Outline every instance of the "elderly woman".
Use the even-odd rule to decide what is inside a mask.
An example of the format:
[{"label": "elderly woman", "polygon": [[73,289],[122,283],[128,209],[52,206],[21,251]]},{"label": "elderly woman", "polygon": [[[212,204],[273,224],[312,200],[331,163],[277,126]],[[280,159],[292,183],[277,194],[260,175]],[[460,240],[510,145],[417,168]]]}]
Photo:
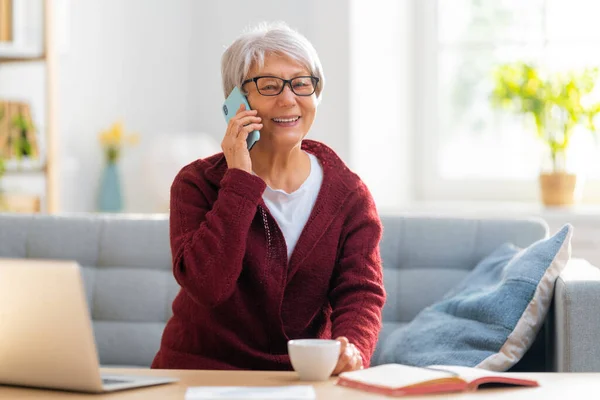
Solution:
[{"label": "elderly woman", "polygon": [[[305,37],[282,24],[261,26],[237,39],[222,56],[223,87],[226,97],[236,85],[246,94],[251,110],[240,108],[228,124],[222,143],[223,152],[185,166],[176,177],[171,187],[170,232],[174,276],[182,289],[173,302],[173,316],[167,323],[160,348],[152,364],[152,368],[290,370],[291,365],[287,352],[287,341],[296,338],[338,339],[342,345],[335,374],[368,366],[381,328],[381,311],[385,300],[379,246],[382,228],[373,199],[364,183],[340,159],[332,149],[319,142],[304,139],[312,126],[323,89],[324,77],[317,53]],[[260,130],[260,139],[249,151],[245,139],[252,130]]]}]

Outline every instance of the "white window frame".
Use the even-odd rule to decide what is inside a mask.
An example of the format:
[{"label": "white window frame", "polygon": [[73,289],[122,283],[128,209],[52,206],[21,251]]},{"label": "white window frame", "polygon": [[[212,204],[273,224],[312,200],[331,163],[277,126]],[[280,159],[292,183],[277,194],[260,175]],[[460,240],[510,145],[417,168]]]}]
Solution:
[{"label": "white window frame", "polygon": [[[429,202],[458,201],[526,202],[540,202],[538,179],[526,180],[497,180],[493,179],[477,180],[451,180],[442,178],[438,173],[440,135],[438,97],[438,81],[437,0],[422,0],[415,2],[415,77],[417,84],[414,91],[415,101],[415,145],[416,155],[414,159],[415,175],[414,187],[416,200]],[[581,203],[600,203],[600,179],[586,181],[581,199]]]}]

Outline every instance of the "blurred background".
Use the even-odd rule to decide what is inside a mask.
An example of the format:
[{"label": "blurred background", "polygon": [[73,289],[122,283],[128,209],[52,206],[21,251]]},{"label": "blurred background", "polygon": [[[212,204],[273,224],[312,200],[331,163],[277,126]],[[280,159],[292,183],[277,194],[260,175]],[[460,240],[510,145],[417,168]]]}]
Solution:
[{"label": "blurred background", "polygon": [[225,96],[221,87],[220,58],[223,51],[244,29],[261,21],[284,21],[305,35],[316,47],[325,70],[326,84],[314,127],[307,137],[325,142],[367,182],[382,213],[410,210],[484,210],[501,213],[511,210],[527,213],[595,213],[600,200],[600,151],[596,129],[600,89],[595,68],[600,66],[600,4],[590,0],[339,0],[294,2],[273,0],[238,1],[158,0],[0,0],[0,206],[6,211],[168,213],[169,187],[177,171],[189,162],[218,152],[226,124],[220,110]]}]

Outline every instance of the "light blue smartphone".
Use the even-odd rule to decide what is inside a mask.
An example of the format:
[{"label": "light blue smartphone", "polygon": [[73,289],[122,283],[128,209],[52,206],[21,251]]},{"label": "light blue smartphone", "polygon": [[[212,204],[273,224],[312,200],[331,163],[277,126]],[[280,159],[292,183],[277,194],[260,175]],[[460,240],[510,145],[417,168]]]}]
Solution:
[{"label": "light blue smartphone", "polygon": [[[241,104],[245,105],[246,111],[251,109],[247,100],[244,94],[240,90],[236,85],[225,101],[222,108],[223,113],[225,117],[226,122],[229,123],[229,120],[235,115]],[[260,131],[255,130],[250,132],[246,140],[248,149],[249,151],[260,138]]]}]

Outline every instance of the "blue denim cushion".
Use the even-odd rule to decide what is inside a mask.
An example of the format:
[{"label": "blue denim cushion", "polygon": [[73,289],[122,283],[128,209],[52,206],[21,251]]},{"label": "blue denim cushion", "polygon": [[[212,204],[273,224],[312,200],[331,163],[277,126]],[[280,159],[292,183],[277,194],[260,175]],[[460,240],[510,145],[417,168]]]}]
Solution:
[{"label": "blue denim cushion", "polygon": [[423,310],[407,325],[396,330],[383,343],[379,363],[398,363],[417,366],[441,364],[477,367],[497,371],[506,371],[517,363],[532,344],[543,323],[552,299],[555,281],[570,259],[572,226],[567,224],[551,237],[537,242],[522,250],[510,243],[502,245],[477,265],[465,279],[444,296],[442,300]]}]

